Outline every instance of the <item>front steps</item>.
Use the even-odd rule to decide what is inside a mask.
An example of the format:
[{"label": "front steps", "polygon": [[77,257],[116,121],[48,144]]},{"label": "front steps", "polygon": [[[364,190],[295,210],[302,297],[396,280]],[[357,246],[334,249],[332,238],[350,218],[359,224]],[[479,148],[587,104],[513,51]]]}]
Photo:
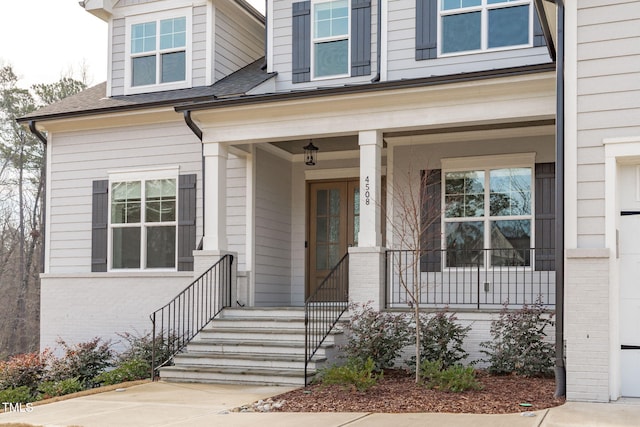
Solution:
[{"label": "front steps", "polygon": [[[186,350],[174,357],[174,366],[160,368],[160,376],[162,380],[174,382],[193,382],[266,385],[304,385],[305,339],[304,308],[227,308],[188,344]],[[313,376],[317,370],[336,357],[343,335],[341,331],[335,329],[327,338],[308,366],[308,377]]]}]

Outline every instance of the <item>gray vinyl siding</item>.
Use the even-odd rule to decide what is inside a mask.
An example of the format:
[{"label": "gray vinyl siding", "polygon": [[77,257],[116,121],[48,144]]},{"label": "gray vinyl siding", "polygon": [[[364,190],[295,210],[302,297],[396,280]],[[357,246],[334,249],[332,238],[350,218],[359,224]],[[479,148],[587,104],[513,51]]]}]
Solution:
[{"label": "gray vinyl siding", "polygon": [[207,54],[206,50],[207,28],[207,5],[193,7],[192,30],[192,86],[196,87],[206,85],[206,70]]},{"label": "gray vinyl siding", "polygon": [[119,0],[115,7],[122,7],[134,5],[149,3],[153,2],[158,0]]},{"label": "gray vinyl siding", "polygon": [[577,139],[578,144],[577,153],[577,247],[582,248],[600,248],[605,246],[605,219],[604,150],[602,142],[604,138],[636,136],[640,133],[640,45],[640,3],[620,0],[592,0],[578,2],[578,44],[577,49],[578,71],[577,124],[578,128]]},{"label": "gray vinyl siding", "polygon": [[369,82],[376,72],[376,66],[377,48],[376,44],[377,18],[377,0],[372,0],[371,5],[371,73],[364,76],[332,79],[325,79],[296,84],[292,84],[292,4],[300,0],[282,0],[273,2],[273,69],[278,73],[276,85],[278,91],[306,89],[317,87],[338,86],[349,84]]},{"label": "gray vinyl siding", "polygon": [[256,153],[255,235],[255,302],[256,306],[281,305],[289,305],[291,298],[291,262],[292,258],[291,241],[292,209],[291,182],[291,163],[262,150],[258,149]]},{"label": "gray vinyl siding", "polygon": [[200,175],[201,159],[201,144],[182,122],[51,134],[51,154],[50,181],[48,187],[50,198],[48,209],[50,213],[49,234],[49,273],[87,273],[91,271],[92,198],[92,181],[108,179],[109,172],[122,170],[155,167],[180,167],[180,174],[197,173],[197,241],[202,234],[202,184]]},{"label": "gray vinyl siding", "polygon": [[550,58],[546,47],[540,47],[510,50],[497,52],[479,53],[416,61],[415,43],[416,33],[416,0],[397,0],[388,3],[388,24],[387,35],[388,39],[387,52],[387,80],[395,80],[405,78],[416,78],[437,75],[443,75],[503,68],[508,67],[530,65],[550,62]]},{"label": "gray vinyl siding", "polygon": [[112,26],[112,42],[111,65],[112,69],[111,78],[111,96],[124,95],[125,65],[126,36],[125,19],[114,19]]},{"label": "gray vinyl siding", "polygon": [[246,160],[230,154],[227,163],[227,231],[228,247],[230,251],[237,252],[237,267],[239,271],[246,271],[246,238],[247,234],[246,223],[246,214],[247,210],[246,195],[247,190],[246,167]]},{"label": "gray vinyl siding", "polygon": [[265,33],[264,26],[251,17],[236,10],[228,9],[224,4],[216,7],[215,16],[215,72],[214,77],[216,81],[236,71],[263,56],[265,43],[264,39]]}]

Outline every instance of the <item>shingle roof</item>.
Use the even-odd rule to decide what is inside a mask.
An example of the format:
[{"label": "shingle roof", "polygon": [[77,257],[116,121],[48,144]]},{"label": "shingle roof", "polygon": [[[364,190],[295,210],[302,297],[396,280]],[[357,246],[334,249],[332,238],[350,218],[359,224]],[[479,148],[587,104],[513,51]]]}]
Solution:
[{"label": "shingle roof", "polygon": [[147,108],[155,106],[172,105],[186,102],[212,100],[218,97],[241,96],[272,77],[276,74],[267,72],[263,69],[264,59],[263,57],[222,79],[210,86],[123,96],[106,97],[106,81],[51,105],[46,106],[18,119],[21,122],[32,120],[52,119],[60,117],[111,112],[117,110],[121,110]]}]

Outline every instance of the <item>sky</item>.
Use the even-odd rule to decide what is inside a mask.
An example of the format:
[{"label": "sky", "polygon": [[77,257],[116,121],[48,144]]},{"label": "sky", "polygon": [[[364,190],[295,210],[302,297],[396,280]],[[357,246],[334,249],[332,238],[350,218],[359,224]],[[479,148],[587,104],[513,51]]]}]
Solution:
[{"label": "sky", "polygon": [[[107,68],[107,42],[108,30],[106,22],[85,11],[79,4],[78,0],[0,0],[0,65],[11,65],[19,79],[18,86],[25,88],[37,83],[52,83],[69,74],[76,78],[80,78],[80,73],[85,63],[90,86],[106,80]],[[252,5],[262,12],[264,11],[264,0],[248,0]]]}]

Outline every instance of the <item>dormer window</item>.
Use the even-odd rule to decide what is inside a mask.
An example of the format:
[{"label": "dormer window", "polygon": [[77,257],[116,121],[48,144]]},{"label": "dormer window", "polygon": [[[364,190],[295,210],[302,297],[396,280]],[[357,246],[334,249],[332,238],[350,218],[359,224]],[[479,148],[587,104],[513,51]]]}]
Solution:
[{"label": "dormer window", "polygon": [[440,0],[440,40],[441,54],[465,53],[509,48],[530,46],[532,42],[533,12],[531,5],[531,0]]},{"label": "dormer window", "polygon": [[190,87],[190,51],[189,47],[190,33],[190,15],[186,13],[181,16],[175,16],[175,11],[172,16],[165,13],[158,15],[147,15],[128,19],[127,25],[127,45],[128,57],[125,69],[125,75],[127,93],[138,93],[156,90],[166,90]]}]

